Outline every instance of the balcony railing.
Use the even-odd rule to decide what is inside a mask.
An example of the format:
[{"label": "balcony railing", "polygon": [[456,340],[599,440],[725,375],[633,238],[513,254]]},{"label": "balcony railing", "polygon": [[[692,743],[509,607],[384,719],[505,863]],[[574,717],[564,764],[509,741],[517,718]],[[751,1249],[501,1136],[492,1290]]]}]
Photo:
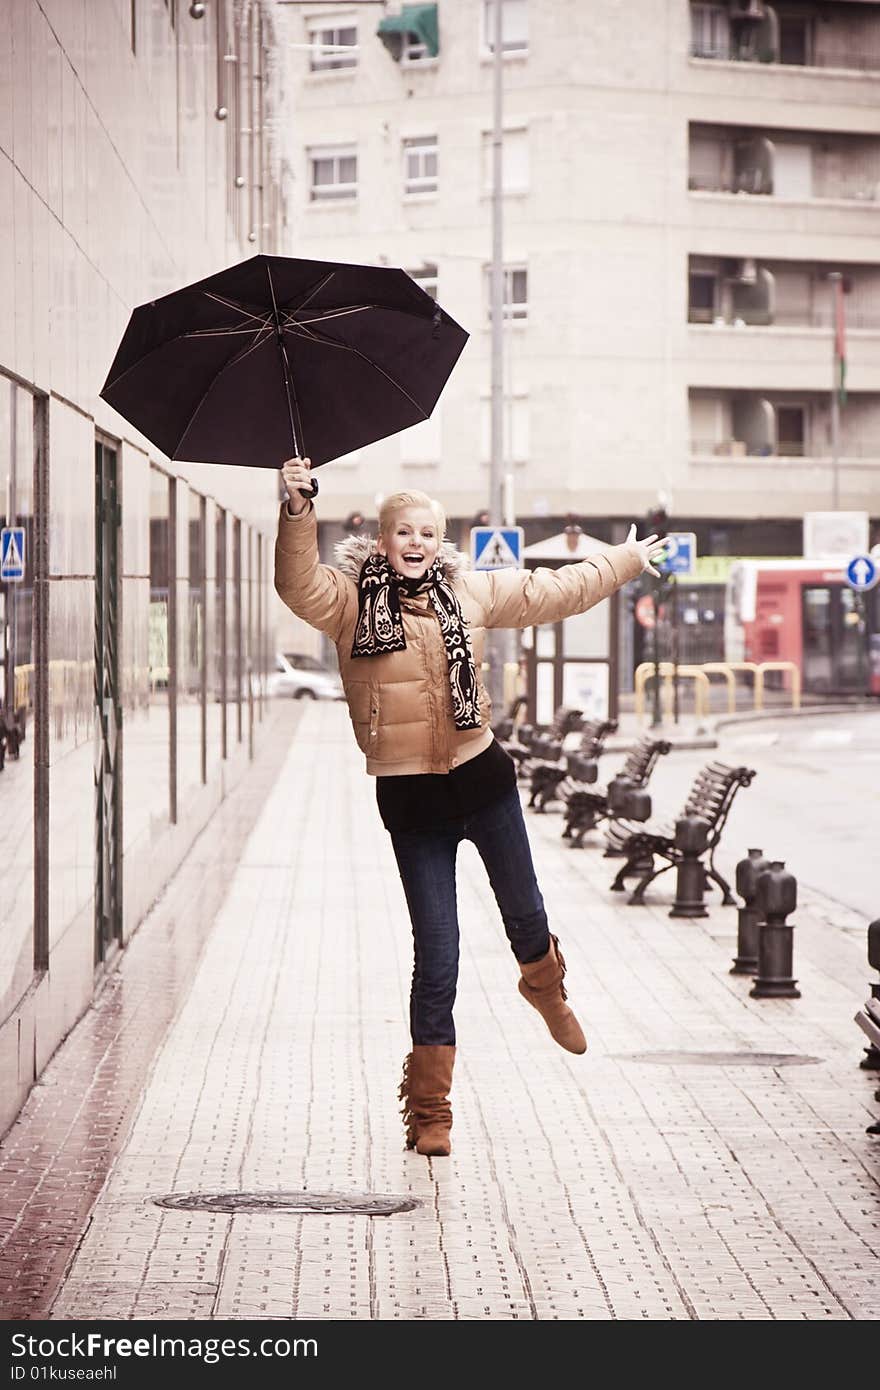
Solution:
[{"label": "balcony railing", "polygon": [[765,66],[769,63],[801,70],[817,69],[822,70],[832,69],[859,72],[880,72],[880,52],[872,50],[852,51],[834,55],[813,55],[808,62],[802,63],[787,61],[781,58],[759,57],[752,53],[739,53],[728,43],[719,43],[697,40],[690,43],[690,56],[710,60],[736,62],[758,66]]},{"label": "balcony railing", "polygon": [[[765,176],[758,170],[735,175],[688,174],[688,190],[693,191],[773,197],[773,188],[766,186]],[[805,195],[797,201],[818,202],[824,200],[845,201],[857,203],[875,203],[878,197],[878,184],[855,187],[814,187],[811,193]]]},{"label": "balcony railing", "polygon": [[[719,327],[730,327],[743,325],[747,327],[776,327],[831,330],[832,320],[830,310],[791,310],[777,309],[769,323],[765,320],[754,321],[735,315],[726,318],[721,322],[721,316],[713,310],[693,307],[688,310],[688,322],[695,324],[709,324]],[[846,325],[849,330],[880,331],[880,312],[869,313],[846,309]]]},{"label": "balcony railing", "polygon": [[[802,441],[778,441],[775,447],[765,443],[751,443],[745,440],[731,439],[710,439],[690,438],[690,452],[692,456],[738,457],[813,458],[830,457],[830,447],[808,446]],[[860,459],[880,459],[880,439],[873,441],[841,441],[838,452],[841,457]]]}]

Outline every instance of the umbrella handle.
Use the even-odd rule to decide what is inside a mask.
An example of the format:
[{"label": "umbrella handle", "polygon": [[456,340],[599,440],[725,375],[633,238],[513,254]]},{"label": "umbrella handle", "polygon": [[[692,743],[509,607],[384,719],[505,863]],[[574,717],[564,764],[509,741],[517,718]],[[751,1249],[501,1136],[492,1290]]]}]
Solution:
[{"label": "umbrella handle", "polygon": [[317,478],[311,478],[310,483],[311,485],[309,489],[300,488],[299,491],[301,496],[311,499],[317,497],[319,490],[319,484]]}]

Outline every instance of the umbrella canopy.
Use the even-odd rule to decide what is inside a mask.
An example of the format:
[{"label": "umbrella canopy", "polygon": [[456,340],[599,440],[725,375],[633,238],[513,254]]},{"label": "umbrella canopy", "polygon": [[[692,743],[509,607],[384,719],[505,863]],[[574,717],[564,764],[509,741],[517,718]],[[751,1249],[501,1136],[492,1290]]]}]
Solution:
[{"label": "umbrella canopy", "polygon": [[289,456],[309,456],[314,467],[428,418],[469,335],[402,270],[259,255],[134,310],[100,395],[171,459],[277,468]]}]

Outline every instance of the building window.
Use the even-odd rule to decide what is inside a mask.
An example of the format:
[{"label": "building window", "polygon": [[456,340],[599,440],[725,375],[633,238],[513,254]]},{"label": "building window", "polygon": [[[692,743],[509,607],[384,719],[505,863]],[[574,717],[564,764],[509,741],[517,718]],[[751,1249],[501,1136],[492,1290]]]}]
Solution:
[{"label": "building window", "polygon": [[789,15],[779,14],[779,62],[788,65],[810,66],[812,60],[812,37],[813,21],[809,16],[793,14]]},{"label": "building window", "polygon": [[728,9],[717,4],[691,4],[691,54],[696,57],[725,60],[730,57]]},{"label": "building window", "polygon": [[422,63],[432,57],[425,42],[421,41],[415,33],[407,32],[401,36],[400,63],[404,65]]},{"label": "building window", "polygon": [[357,153],[354,145],[333,147],[314,148],[309,151],[310,177],[310,198],[312,202],[325,201],[354,200],[357,196]]},{"label": "building window", "polygon": [[[526,320],[528,316],[528,274],[526,266],[508,266],[503,269],[503,316],[505,320]],[[492,271],[490,266],[486,268],[486,278],[488,317],[491,322]]]},{"label": "building window", "polygon": [[806,453],[807,409],[805,405],[776,406],[776,431],[777,435],[776,454],[791,457],[803,457]]},{"label": "building window", "polygon": [[438,143],[436,135],[407,139],[403,143],[404,165],[404,192],[409,193],[423,193],[436,192],[438,185]]},{"label": "building window", "polygon": [[[527,0],[502,0],[502,52],[507,53],[528,52],[528,15]],[[483,46],[490,53],[494,52],[494,8],[495,0],[483,0],[482,12]]]},{"label": "building window", "polygon": [[689,272],[689,289],[688,318],[690,322],[707,323],[712,321],[716,313],[718,278],[716,272],[699,270]]},{"label": "building window", "polygon": [[357,27],[353,21],[345,20],[328,25],[325,21],[314,21],[308,25],[308,33],[311,49],[309,57],[310,61],[310,70],[314,72],[357,67],[358,58],[357,39]]},{"label": "building window", "polygon": [[438,268],[435,264],[426,263],[419,267],[408,272],[410,276],[420,288],[436,301],[438,293]]},{"label": "building window", "polygon": [[[502,161],[502,192],[507,193],[519,193],[527,191],[529,186],[529,149],[527,128],[503,130]],[[491,194],[493,187],[493,149],[491,132],[483,132],[482,142],[483,180],[484,190]]]}]

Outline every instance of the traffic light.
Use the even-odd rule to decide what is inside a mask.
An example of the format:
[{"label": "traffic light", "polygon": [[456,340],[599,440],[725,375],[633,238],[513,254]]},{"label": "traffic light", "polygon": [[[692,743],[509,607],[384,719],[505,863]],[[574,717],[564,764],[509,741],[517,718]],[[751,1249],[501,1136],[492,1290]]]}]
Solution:
[{"label": "traffic light", "polygon": [[366,526],[366,520],[363,514],[359,511],[352,511],[348,516],[343,524],[343,528],[347,534],[360,535]]}]

